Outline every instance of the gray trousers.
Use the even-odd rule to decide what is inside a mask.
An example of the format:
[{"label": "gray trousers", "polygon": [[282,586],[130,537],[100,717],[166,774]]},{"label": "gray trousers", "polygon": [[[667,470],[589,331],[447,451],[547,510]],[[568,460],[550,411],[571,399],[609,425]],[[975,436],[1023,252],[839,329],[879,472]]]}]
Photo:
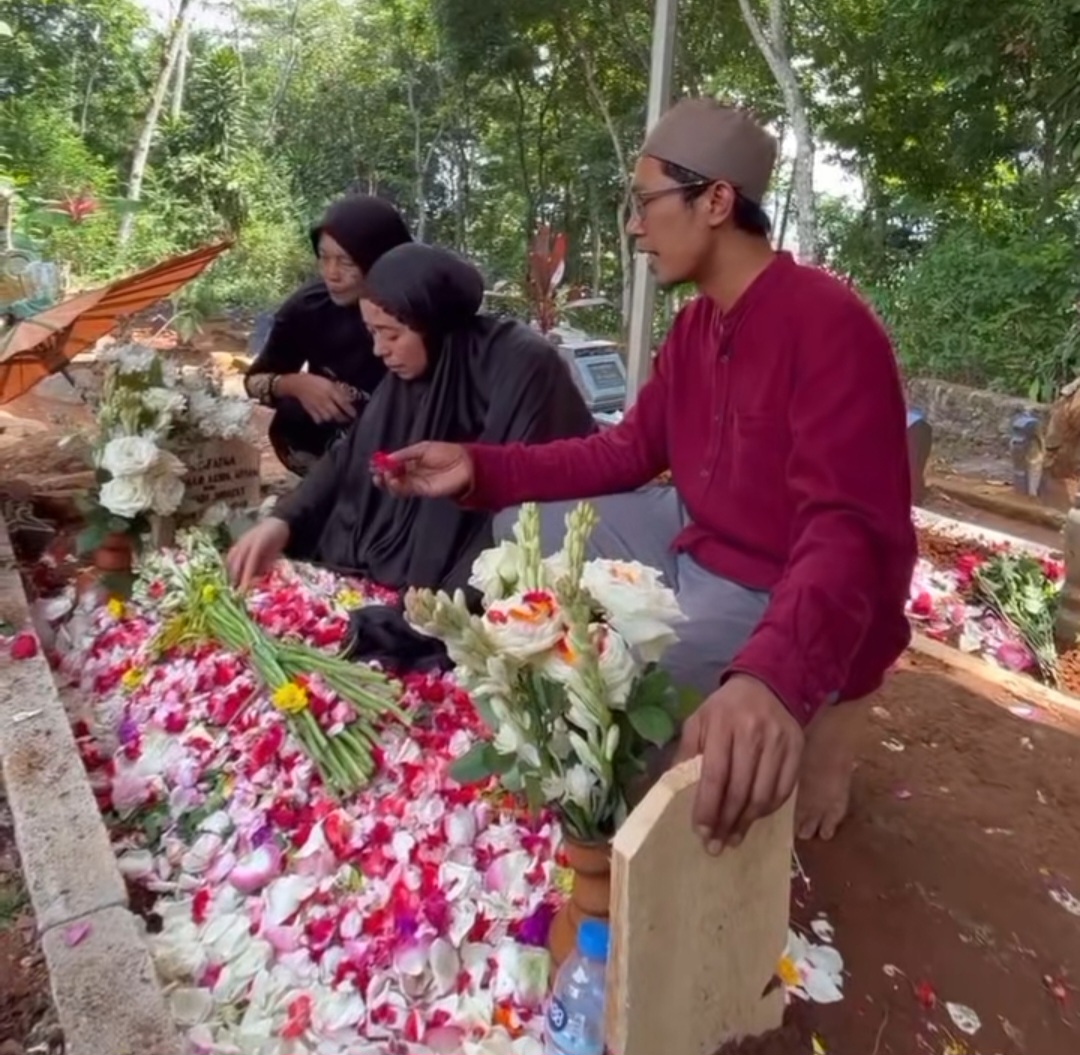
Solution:
[{"label": "gray trousers", "polygon": [[[749,589],[707,571],[686,554],[674,554],[670,546],[687,521],[673,486],[650,486],[638,491],[590,500],[599,514],[599,523],[591,538],[588,557],[638,561],[662,571],[666,583],[674,589],[686,621],[676,628],[679,640],[666,651],[662,663],[677,684],[692,687],[707,695],[717,687],[721,674],[748,638],[763,615],[769,599],[768,592]],[[565,532],[565,516],[577,503],[565,502],[541,505],[541,536],[545,557],[560,549]],[[494,528],[496,542],[511,538],[519,509],[508,509],[496,516]]]}]

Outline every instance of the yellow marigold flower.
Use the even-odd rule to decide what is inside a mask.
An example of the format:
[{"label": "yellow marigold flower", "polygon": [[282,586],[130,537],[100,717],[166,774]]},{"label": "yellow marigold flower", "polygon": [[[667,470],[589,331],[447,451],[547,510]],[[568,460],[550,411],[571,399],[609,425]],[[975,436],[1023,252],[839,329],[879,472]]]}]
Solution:
[{"label": "yellow marigold flower", "polygon": [[358,591],[348,588],[343,588],[338,593],[336,599],[338,604],[345,609],[353,609],[361,607],[363,603],[363,597]]},{"label": "yellow marigold flower", "polygon": [[108,612],[111,617],[117,620],[124,618],[126,609],[123,601],[117,597],[113,597],[108,600],[106,607]]},{"label": "yellow marigold flower", "polygon": [[218,589],[216,585],[212,584],[207,584],[202,587],[201,594],[201,598],[204,603],[213,603],[216,599],[218,595]]},{"label": "yellow marigold flower", "polygon": [[276,709],[286,713],[296,713],[305,709],[308,705],[308,694],[306,689],[301,685],[295,682],[289,682],[282,685],[273,692],[271,702]]},{"label": "yellow marigold flower", "polygon": [[574,880],[574,873],[571,868],[557,867],[553,870],[552,879],[553,885],[558,892],[566,896],[570,896],[573,892]]},{"label": "yellow marigold flower", "polygon": [[802,978],[793,960],[789,956],[785,955],[780,958],[775,972],[787,988],[794,988],[802,985]]},{"label": "yellow marigold flower", "polygon": [[140,685],[144,677],[144,673],[141,669],[132,667],[128,669],[122,676],[121,681],[122,687],[127,691],[132,691]]}]

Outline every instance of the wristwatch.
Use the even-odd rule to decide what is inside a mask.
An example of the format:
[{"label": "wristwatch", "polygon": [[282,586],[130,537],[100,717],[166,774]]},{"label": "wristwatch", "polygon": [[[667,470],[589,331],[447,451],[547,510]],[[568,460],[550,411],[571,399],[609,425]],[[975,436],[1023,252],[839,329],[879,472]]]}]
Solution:
[{"label": "wristwatch", "polygon": [[276,397],[276,386],[281,376],[280,374],[270,374],[261,373],[249,376],[246,380],[246,388],[250,396],[262,404],[268,406],[272,405]]}]

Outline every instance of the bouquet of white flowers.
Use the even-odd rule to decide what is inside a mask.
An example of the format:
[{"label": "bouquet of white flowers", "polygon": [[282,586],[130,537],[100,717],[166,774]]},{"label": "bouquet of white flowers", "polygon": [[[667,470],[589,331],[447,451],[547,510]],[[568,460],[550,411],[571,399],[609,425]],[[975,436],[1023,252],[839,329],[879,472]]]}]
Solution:
[{"label": "bouquet of white flowers", "polygon": [[216,381],[202,374],[184,375],[152,348],[131,344],[111,346],[105,353],[106,372],[96,407],[96,433],[92,440],[93,459],[99,490],[88,512],[88,527],[81,544],[84,550],[94,549],[108,533],[138,534],[147,527],[149,515],[172,516],[180,508],[185,492],[185,463],[177,454],[192,442],[212,437],[233,438],[244,434],[252,409],[246,400],[224,398]]},{"label": "bouquet of white flowers", "polygon": [[570,835],[585,842],[609,838],[627,814],[629,786],[643,773],[645,751],[668,743],[697,701],[692,694],[679,692],[656,662],[676,636],[674,628],[683,618],[674,595],[655,570],[635,562],[585,559],[586,543],[596,523],[593,507],[582,503],[569,515],[563,549],[554,557],[541,559],[538,508],[526,505],[515,528],[515,539],[482,553],[474,564],[471,582],[483,595],[482,614],[471,613],[462,590],[455,595],[413,590],[405,598],[406,615],[414,629],[442,640],[456,666],[455,677],[468,692],[493,737],[457,760],[453,775],[464,783],[497,776],[508,790],[524,793],[531,808],[553,807]]}]

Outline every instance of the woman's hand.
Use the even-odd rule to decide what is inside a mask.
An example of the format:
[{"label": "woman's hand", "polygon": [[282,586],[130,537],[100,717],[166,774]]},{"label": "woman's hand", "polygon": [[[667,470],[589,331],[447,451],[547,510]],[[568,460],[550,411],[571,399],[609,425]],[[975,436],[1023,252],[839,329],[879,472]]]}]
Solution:
[{"label": "woman's hand", "polygon": [[242,592],[246,592],[254,581],[270,571],[274,564],[281,556],[290,538],[290,528],[284,520],[271,517],[262,521],[247,531],[230,549],[226,559],[226,564],[230,582]]},{"label": "woman's hand", "polygon": [[318,424],[333,422],[343,423],[356,418],[356,410],[348,388],[340,383],[316,374],[305,373],[284,376],[277,384],[277,394],[297,399],[311,418]]},{"label": "woman's hand", "polygon": [[473,466],[466,448],[462,445],[439,442],[423,442],[390,454],[378,454],[372,459],[371,470],[376,485],[399,497],[459,497],[471,489],[473,481]]}]

